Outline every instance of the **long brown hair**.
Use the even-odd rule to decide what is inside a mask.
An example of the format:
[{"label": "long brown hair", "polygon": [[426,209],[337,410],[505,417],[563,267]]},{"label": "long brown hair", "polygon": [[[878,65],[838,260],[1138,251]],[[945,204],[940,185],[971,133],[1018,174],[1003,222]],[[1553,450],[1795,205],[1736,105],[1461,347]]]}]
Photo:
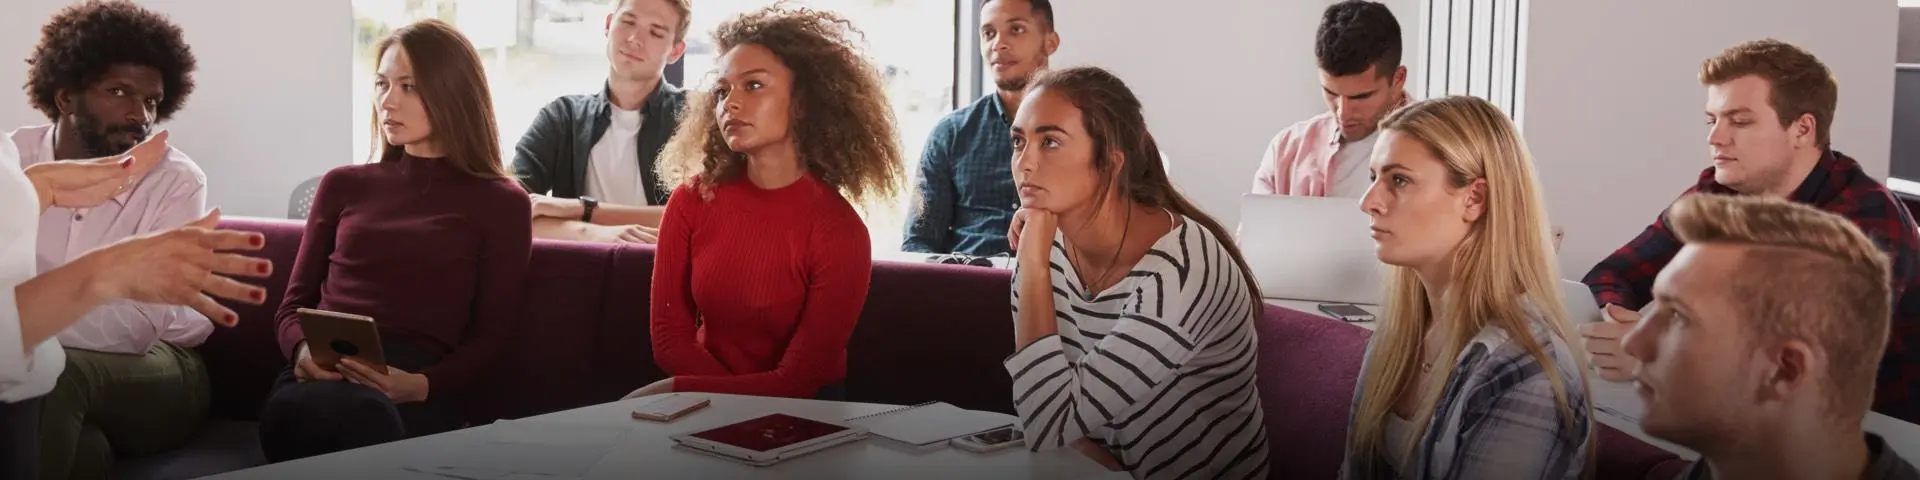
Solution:
[{"label": "long brown hair", "polygon": [[[770,50],[793,74],[790,129],[799,160],[812,175],[838,190],[854,205],[876,205],[897,195],[903,181],[904,166],[896,132],[894,115],[878,72],[854,42],[863,34],[837,13],[777,4],[737,16],[720,25],[713,36],[721,54],[744,45],[759,45]],[[665,186],[677,186],[697,176],[701,198],[710,198],[714,187],[744,175],[746,158],[726,145],[715,116],[718,97],[704,90],[691,94],[683,120],[663,151],[658,170]]]},{"label": "long brown hair", "polygon": [[[490,91],[481,61],[468,39],[451,26],[441,21],[429,19],[401,27],[379,42],[375,48],[375,58],[383,58],[387,50],[395,46],[402,48],[411,61],[415,83],[431,126],[430,141],[437,142],[446,161],[450,161],[462,172],[482,179],[503,179],[511,177],[504,169]],[[389,144],[380,129],[379,109],[375,108],[370,122],[374,145],[371,156],[381,162],[397,161],[403,153],[403,146]]]},{"label": "long brown hair", "polygon": [[[1211,233],[1227,252],[1238,267],[1249,292],[1249,300],[1258,312],[1264,303],[1258,285],[1234,240],[1234,236],[1216,220],[1205,213],[1177,190],[1167,174],[1157,142],[1147,129],[1142,103],[1122,80],[1106,70],[1095,67],[1076,67],[1045,73],[1031,83],[1027,90],[1028,99],[1044,94],[1058,94],[1081,111],[1083,126],[1092,139],[1094,154],[1093,164],[1101,179],[1094,198],[1103,199],[1113,195],[1144,207],[1165,209],[1195,221]],[[1119,151],[1119,160],[1108,153]],[[1119,168],[1116,182],[1115,165]]]}]

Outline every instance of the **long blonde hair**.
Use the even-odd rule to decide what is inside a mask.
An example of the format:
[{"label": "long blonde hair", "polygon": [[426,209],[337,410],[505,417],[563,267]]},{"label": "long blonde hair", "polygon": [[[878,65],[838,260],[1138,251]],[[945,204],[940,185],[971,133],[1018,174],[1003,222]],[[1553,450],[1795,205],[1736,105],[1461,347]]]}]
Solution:
[{"label": "long blonde hair", "polygon": [[[1375,458],[1384,444],[1384,427],[1402,393],[1418,389],[1417,418],[1408,419],[1415,439],[1424,438],[1446,382],[1454,374],[1455,360],[1474,337],[1486,327],[1500,327],[1543,367],[1550,380],[1558,409],[1568,427],[1577,428],[1566,381],[1586,382],[1586,363],[1575,342],[1564,342],[1577,353],[1579,379],[1563,379],[1554,359],[1532,335],[1533,317],[1543,313],[1550,333],[1565,341],[1571,338],[1558,291],[1558,277],[1544,203],[1531,157],[1510,120],[1496,107],[1477,97],[1454,96],[1417,102],[1400,109],[1381,120],[1381,129],[1417,140],[1430,148],[1444,162],[1452,188],[1464,188],[1479,179],[1486,179],[1486,209],[1452,253],[1449,288],[1439,303],[1428,297],[1422,282],[1410,267],[1392,266],[1389,274],[1384,315],[1370,349],[1349,449],[1364,458]],[[1429,328],[1441,328],[1446,341],[1423,385],[1411,385],[1420,364],[1423,338]]]}]

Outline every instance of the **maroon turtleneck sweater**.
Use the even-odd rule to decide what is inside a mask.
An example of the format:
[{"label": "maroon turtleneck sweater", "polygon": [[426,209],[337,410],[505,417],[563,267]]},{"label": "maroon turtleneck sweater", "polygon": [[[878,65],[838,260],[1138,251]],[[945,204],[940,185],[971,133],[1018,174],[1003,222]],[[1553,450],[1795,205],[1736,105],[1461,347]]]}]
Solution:
[{"label": "maroon turtleneck sweater", "polygon": [[430,396],[463,394],[475,386],[509,349],[522,308],[523,286],[531,251],[530,201],[514,179],[482,179],[461,172],[445,160],[403,156],[397,161],[339,167],[327,173],[319,185],[283,302],[277,314],[279,346],[290,359],[305,337],[295,310],[308,307],[373,317],[384,339],[403,343],[441,357],[439,363],[420,371],[429,378]]}]

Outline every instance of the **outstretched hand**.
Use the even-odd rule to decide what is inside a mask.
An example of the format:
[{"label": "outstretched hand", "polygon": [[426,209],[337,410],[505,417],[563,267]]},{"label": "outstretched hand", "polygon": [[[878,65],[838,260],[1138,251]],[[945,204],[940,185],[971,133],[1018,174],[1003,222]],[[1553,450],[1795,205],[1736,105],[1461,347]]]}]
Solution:
[{"label": "outstretched hand", "polygon": [[35,188],[42,210],[54,206],[73,208],[86,208],[96,206],[120,194],[161,163],[168,149],[167,139],[169,135],[166,131],[159,131],[123,155],[86,160],[48,162],[34,165],[24,170]]},{"label": "outstretched hand", "polygon": [[270,261],[220,251],[258,250],[264,246],[264,237],[258,233],[216,229],[221,214],[216,209],[200,220],[179,228],[128,238],[86,254],[75,261],[85,263],[95,275],[94,289],[98,298],[131,300],[140,302],[189,306],[219,325],[233,327],[239,319],[233,312],[215,301],[214,296],[256,305],[265,301],[266,293],[264,289],[233,280],[227,276],[264,278],[273,271]]}]

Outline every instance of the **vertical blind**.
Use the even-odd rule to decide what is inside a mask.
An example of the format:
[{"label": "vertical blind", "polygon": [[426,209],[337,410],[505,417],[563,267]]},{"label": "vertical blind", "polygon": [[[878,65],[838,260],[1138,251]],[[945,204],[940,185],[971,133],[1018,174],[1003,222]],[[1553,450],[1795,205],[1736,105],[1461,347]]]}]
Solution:
[{"label": "vertical blind", "polygon": [[1423,0],[1422,24],[1426,54],[1424,74],[1410,81],[1423,98],[1435,98],[1448,95],[1470,95],[1487,99],[1518,121],[1518,108],[1520,104],[1521,64],[1525,48],[1522,26],[1528,0]]}]

